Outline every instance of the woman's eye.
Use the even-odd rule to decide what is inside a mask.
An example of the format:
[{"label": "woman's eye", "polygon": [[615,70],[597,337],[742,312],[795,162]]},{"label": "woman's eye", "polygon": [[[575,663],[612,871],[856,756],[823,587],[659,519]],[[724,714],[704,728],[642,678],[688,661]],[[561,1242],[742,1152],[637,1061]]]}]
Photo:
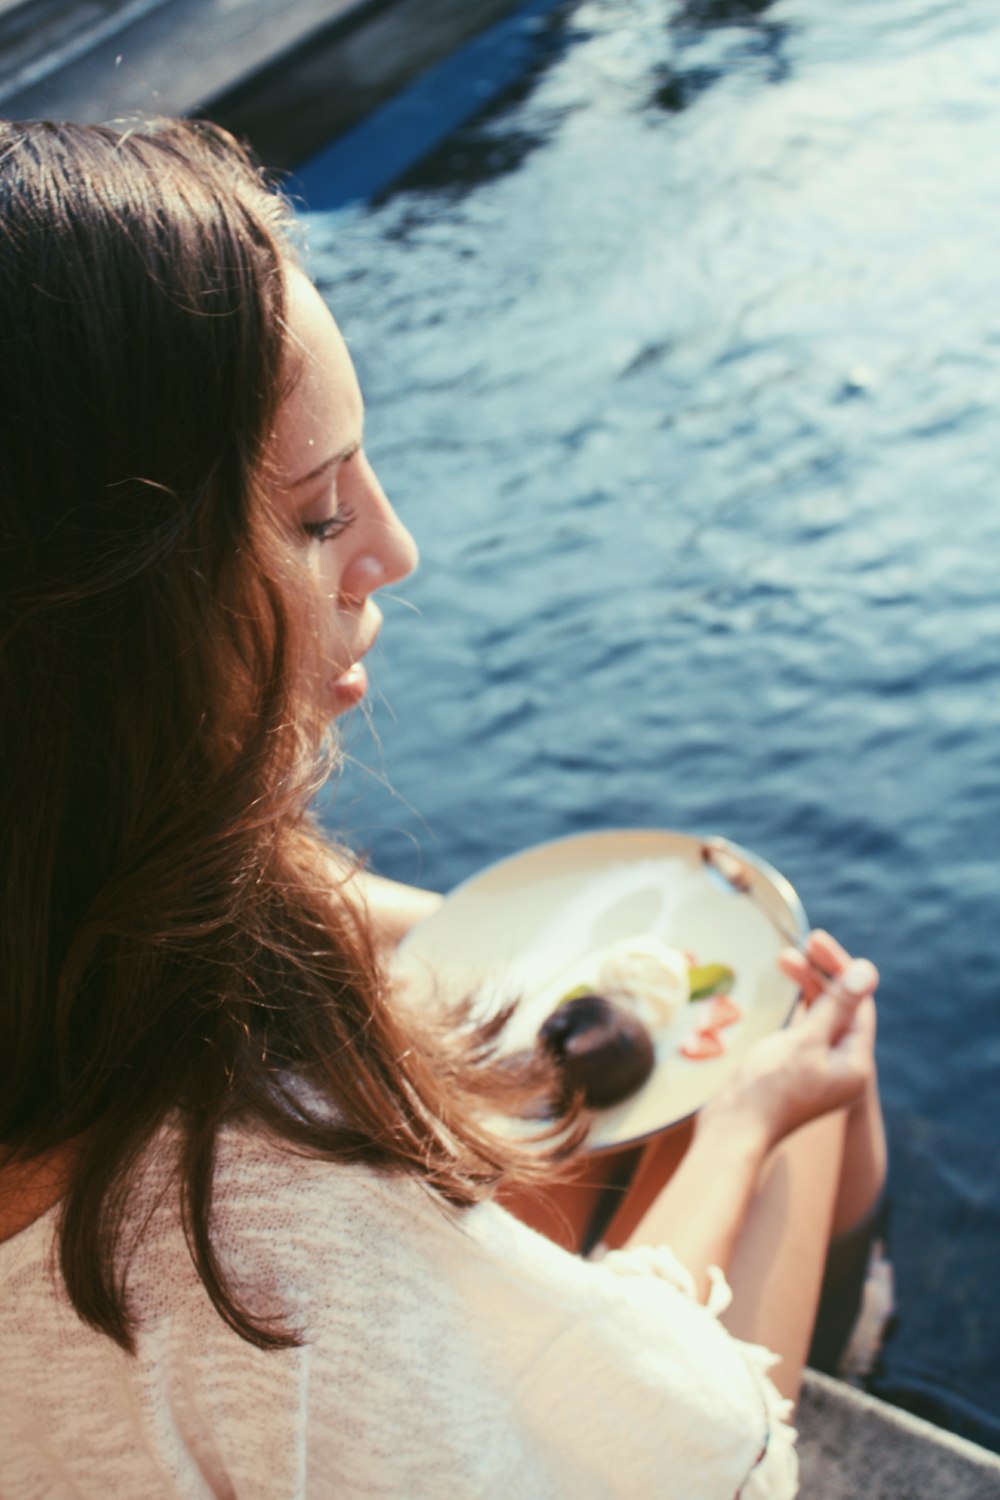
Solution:
[{"label": "woman's eye", "polygon": [[355,518],[355,512],[349,506],[341,505],[336,514],[323,520],[303,522],[303,528],[310,537],[321,542],[332,540],[343,534],[353,522]]}]

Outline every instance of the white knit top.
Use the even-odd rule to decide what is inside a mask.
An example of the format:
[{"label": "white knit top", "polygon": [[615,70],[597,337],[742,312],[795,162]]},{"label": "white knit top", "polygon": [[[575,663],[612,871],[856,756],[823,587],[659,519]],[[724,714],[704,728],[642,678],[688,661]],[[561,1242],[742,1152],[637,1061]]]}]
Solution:
[{"label": "white knit top", "polygon": [[265,1354],[243,1341],[220,1320],[194,1271],[178,1218],[166,1132],[148,1156],[132,1222],[146,1229],[131,1262],[127,1293],[140,1326],[135,1357],[83,1324],[70,1306],[52,1264],[56,1209],[0,1247],[0,1497],[13,1500],[350,1500],[360,1496],[411,1500],[594,1500],[612,1497],[773,1500],[796,1493],[796,1462],[786,1410],[765,1372],[771,1356],[733,1339],[690,1294],[690,1279],[668,1251],[617,1252],[594,1264],[564,1252],[490,1203],[462,1213],[446,1210],[414,1181],[296,1157],[247,1130],[232,1128],[221,1139],[216,1182],[216,1244],[251,1311],[280,1317],[304,1336],[301,1348]]}]

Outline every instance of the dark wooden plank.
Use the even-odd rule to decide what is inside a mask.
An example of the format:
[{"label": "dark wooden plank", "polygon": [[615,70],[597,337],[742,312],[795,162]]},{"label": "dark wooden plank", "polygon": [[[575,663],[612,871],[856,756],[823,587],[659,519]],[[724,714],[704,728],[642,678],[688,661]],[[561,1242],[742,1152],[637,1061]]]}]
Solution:
[{"label": "dark wooden plank", "polygon": [[206,114],[249,138],[263,159],[276,167],[292,165],[361,118],[431,64],[518,6],[515,0],[297,0],[289,6],[269,0],[24,0],[0,12],[0,113],[12,118],[112,119],[137,113]]}]

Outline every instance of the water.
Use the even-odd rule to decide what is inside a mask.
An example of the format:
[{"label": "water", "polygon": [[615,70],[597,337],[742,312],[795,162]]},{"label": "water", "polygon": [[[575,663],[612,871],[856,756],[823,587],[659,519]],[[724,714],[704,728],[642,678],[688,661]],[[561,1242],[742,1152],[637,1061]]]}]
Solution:
[{"label": "water", "polygon": [[353,765],[326,814],[387,873],[444,888],[517,848],[583,829],[638,825],[721,831],[769,859],[795,882],[811,917],[878,962],[884,975],[879,1054],[894,1159],[892,1243],[900,1318],[874,1389],[1000,1450],[1000,1317],[993,1285],[1000,1232],[998,892],[1000,764],[1000,374],[1000,14],[992,0],[595,1],[560,7],[538,35],[535,66],[509,97],[461,130],[377,203],[307,216],[314,268],[353,345],[369,406],[369,451],[425,554],[420,574],[387,604],[371,736],[360,719],[346,731]]}]

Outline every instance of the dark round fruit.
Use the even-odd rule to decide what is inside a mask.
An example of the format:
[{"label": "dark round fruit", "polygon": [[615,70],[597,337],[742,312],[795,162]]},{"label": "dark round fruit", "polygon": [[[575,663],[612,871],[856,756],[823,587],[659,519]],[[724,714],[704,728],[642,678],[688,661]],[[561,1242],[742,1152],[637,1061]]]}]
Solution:
[{"label": "dark round fruit", "polygon": [[585,1104],[591,1108],[603,1108],[620,1102],[638,1090],[651,1074],[655,1062],[652,1040],[648,1030],[627,1007],[595,994],[586,994],[565,1001],[548,1017],[539,1034],[541,1043],[555,1060],[560,1070],[567,1099],[582,1091]]}]

